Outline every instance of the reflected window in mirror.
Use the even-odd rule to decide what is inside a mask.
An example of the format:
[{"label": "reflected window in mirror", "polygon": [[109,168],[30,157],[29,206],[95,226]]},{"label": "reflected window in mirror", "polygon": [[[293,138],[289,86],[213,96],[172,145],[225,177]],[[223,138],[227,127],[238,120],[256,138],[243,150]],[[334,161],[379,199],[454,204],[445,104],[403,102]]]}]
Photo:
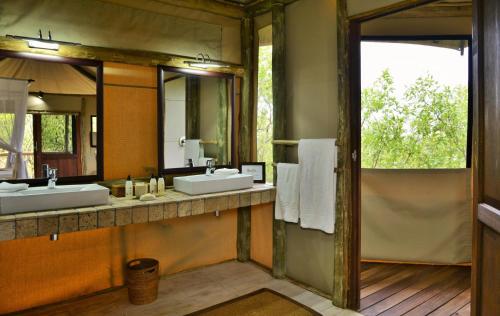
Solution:
[{"label": "reflected window in mirror", "polygon": [[161,134],[159,138],[162,142],[160,146],[160,170],[180,172],[183,168],[186,171],[205,167],[210,160],[217,166],[230,166],[232,161],[233,107],[234,97],[233,76],[224,74],[216,75],[203,75],[184,73],[170,69],[161,69],[161,76],[162,80],[159,107],[161,115]]},{"label": "reflected window in mirror", "polygon": [[97,140],[97,126],[95,126],[95,139],[92,139],[92,118],[102,114],[102,63],[94,61],[42,57],[26,58],[16,53],[2,52],[0,56],[0,181],[18,181],[38,179],[42,182],[44,164],[57,170],[57,175],[61,183],[85,181],[98,180],[102,178],[102,158],[98,151]]}]

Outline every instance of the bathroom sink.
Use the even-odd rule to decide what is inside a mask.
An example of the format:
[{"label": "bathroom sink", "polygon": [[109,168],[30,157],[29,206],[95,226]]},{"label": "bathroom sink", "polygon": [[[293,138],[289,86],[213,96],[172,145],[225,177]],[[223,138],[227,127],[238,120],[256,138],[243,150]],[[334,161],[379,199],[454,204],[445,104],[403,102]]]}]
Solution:
[{"label": "bathroom sink", "polygon": [[0,193],[0,214],[11,214],[32,211],[52,210],[66,208],[82,207],[108,204],[109,194],[109,189],[96,184],[86,184],[82,185],[59,185],[52,189],[45,187],[33,187],[26,190],[9,193]]},{"label": "bathroom sink", "polygon": [[174,177],[174,186],[175,190],[191,195],[195,195],[228,191],[250,188],[253,186],[253,176],[244,174],[227,175],[213,175],[215,174],[208,175],[202,174],[204,175],[198,175],[179,177]]}]

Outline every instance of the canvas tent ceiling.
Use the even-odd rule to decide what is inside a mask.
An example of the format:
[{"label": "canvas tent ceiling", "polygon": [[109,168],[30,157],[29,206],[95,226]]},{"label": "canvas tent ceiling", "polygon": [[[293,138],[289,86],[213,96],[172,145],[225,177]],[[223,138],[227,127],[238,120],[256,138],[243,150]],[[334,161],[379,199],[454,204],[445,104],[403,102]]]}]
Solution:
[{"label": "canvas tent ceiling", "polygon": [[[68,64],[40,61],[28,59],[6,58],[0,61],[0,77],[20,79],[34,79],[29,88],[29,92],[36,93],[40,91],[44,93],[52,94],[73,95],[96,95],[96,82],[80,72],[73,66]],[[89,71],[92,67],[82,69],[91,75],[96,72]]]}]

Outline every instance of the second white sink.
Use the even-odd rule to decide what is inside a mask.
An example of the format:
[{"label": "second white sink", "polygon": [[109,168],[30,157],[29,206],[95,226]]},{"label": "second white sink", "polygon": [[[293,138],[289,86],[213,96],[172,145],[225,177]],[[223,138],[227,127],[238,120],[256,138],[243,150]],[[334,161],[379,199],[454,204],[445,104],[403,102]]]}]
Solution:
[{"label": "second white sink", "polygon": [[197,175],[181,177],[174,177],[174,186],[175,190],[192,195],[196,195],[203,194],[237,190],[251,188],[253,185],[253,175],[239,174],[226,176],[222,175],[206,175]]}]

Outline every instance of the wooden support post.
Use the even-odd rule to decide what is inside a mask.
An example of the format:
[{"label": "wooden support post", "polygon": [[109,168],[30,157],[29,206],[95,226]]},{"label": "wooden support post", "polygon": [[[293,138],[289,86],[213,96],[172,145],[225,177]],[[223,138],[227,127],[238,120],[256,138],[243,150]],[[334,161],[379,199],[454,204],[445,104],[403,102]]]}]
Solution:
[{"label": "wooden support post", "polygon": [[355,309],[359,308],[359,270],[360,266],[359,253],[359,214],[354,210],[359,210],[358,204],[360,200],[358,182],[359,184],[359,153],[353,154],[360,146],[358,133],[353,131],[360,127],[359,123],[360,113],[354,104],[360,103],[359,96],[355,92],[360,85],[359,70],[359,47],[351,47],[350,42],[355,43],[359,36],[359,23],[351,24],[348,19],[347,8],[347,0],[337,0],[338,89],[339,93],[339,124],[338,139],[341,144],[338,155],[338,163],[339,169],[337,181],[336,206],[336,215],[334,241],[334,290],[332,296],[333,304],[339,307]]},{"label": "wooden support post", "polygon": [[[251,161],[251,157],[253,121],[253,79],[254,51],[253,47],[254,43],[254,21],[252,17],[243,17],[241,25],[242,60],[245,71],[242,82],[241,95],[240,120],[239,133],[239,162],[245,162]],[[251,222],[251,206],[246,207],[241,207],[238,209],[237,228],[237,253],[239,261],[246,261],[250,259],[250,244]]]},{"label": "wooden support post", "polygon": [[242,19],[241,30],[242,61],[245,72],[243,76],[241,92],[242,96],[241,98],[240,119],[240,139],[239,154],[240,162],[247,162],[251,160],[252,137],[253,123],[253,79],[254,57],[254,19],[251,17],[246,17]]},{"label": "wooden support post", "polygon": [[246,207],[241,207],[238,209],[237,226],[237,257],[238,261],[242,262],[249,261],[251,253],[250,254],[251,223],[251,205]]},{"label": "wooden support post", "polygon": [[[286,95],[285,58],[285,12],[283,3],[274,3],[272,7],[272,42],[273,46],[272,55],[272,71],[273,93],[273,139],[286,139]],[[281,278],[285,277],[286,269],[286,229],[285,222],[281,220],[273,220],[273,276],[277,278]],[[285,145],[274,144],[273,149],[273,162],[284,162],[286,159],[286,150]],[[276,182],[276,168],[274,171],[274,178]]]},{"label": "wooden support post", "polygon": [[218,78],[218,100],[217,123],[216,137],[217,145],[217,152],[218,164],[227,164],[229,160],[228,156],[228,146],[229,142],[227,130],[231,127],[228,123],[229,115],[228,88],[228,80],[224,78]]}]

